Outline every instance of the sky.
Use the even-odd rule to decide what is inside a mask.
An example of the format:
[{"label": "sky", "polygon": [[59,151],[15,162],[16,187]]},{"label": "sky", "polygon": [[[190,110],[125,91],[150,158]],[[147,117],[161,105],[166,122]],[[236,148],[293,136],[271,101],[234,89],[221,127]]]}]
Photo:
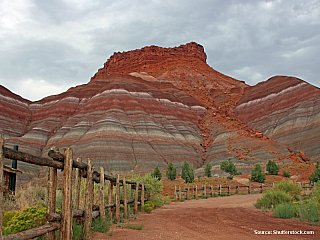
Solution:
[{"label": "sky", "polygon": [[0,0],[0,85],[25,98],[34,101],[39,100],[47,96],[61,93],[72,87],[89,82],[91,78],[113,53],[133,50],[152,45],[164,47],[174,47],[194,41],[204,46],[207,57],[207,63],[214,69],[222,73],[252,85],[276,75],[294,76],[304,80],[320,88],[320,68],[319,64],[320,48],[320,0],[240,0],[125,0]]}]

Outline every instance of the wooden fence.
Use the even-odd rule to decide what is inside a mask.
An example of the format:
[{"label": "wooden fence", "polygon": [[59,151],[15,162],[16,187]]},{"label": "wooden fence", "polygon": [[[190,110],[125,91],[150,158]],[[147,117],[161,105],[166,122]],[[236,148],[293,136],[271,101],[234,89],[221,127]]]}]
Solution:
[{"label": "wooden fence", "polygon": [[[274,185],[274,182],[270,185],[261,183],[259,186],[252,186],[250,182],[248,185],[238,185],[231,187],[230,185],[224,186],[218,183],[217,187],[213,187],[213,185],[206,186],[204,183],[199,189],[197,185],[189,186],[184,186],[183,190],[180,186],[175,186],[175,196],[176,200],[182,201],[183,198],[189,200],[191,197],[196,198],[205,196],[210,197],[214,197],[215,193],[219,196],[221,196],[224,194],[230,195],[233,194],[245,193],[250,194],[254,192],[258,192],[261,193]],[[301,187],[303,191],[303,195],[308,195],[315,186],[313,184],[309,183],[300,182]]]},{"label": "wooden fence", "polygon": [[[2,236],[3,204],[3,197],[2,186],[0,192],[0,240],[15,239],[31,239],[46,234],[46,239],[52,240],[55,239],[55,230],[60,229],[60,240],[67,240],[72,239],[73,234],[72,227],[73,218],[76,218],[78,223],[83,223],[83,234],[88,233],[91,227],[92,219],[98,217],[106,219],[105,209],[108,209],[108,214],[111,219],[114,215],[116,223],[120,222],[120,207],[124,206],[124,217],[128,219],[128,204],[134,204],[134,213],[137,213],[139,204],[143,208],[145,191],[144,183],[129,181],[124,178],[120,179],[119,175],[116,177],[105,175],[104,170],[102,167],[97,171],[93,168],[91,159],[88,159],[87,164],[82,162],[82,159],[73,160],[73,150],[70,148],[64,148],[64,154],[61,154],[58,149],[51,149],[48,154],[49,158],[42,158],[4,147],[4,138],[2,133],[0,133],[0,183],[3,183],[3,168],[4,158],[22,161],[33,164],[44,166],[48,166],[48,185],[47,212],[45,217],[47,224],[28,230],[19,233]],[[57,170],[58,169],[63,169],[63,186],[62,191],[63,197],[61,214],[56,213]],[[79,209],[80,192],[81,178],[86,178],[85,203],[85,209]],[[94,182],[99,183],[99,205],[93,205],[94,191]],[[108,190],[107,203],[105,203],[105,197],[104,192],[105,181],[108,181]],[[135,190],[133,199],[127,199],[128,195],[132,196],[131,189]],[[122,187],[123,199],[120,196],[120,187]],[[129,185],[130,192],[127,194],[127,185]],[[72,185],[74,185],[74,191],[72,199]],[[71,178],[74,171],[75,179]],[[113,190],[115,186],[115,195]]]}]

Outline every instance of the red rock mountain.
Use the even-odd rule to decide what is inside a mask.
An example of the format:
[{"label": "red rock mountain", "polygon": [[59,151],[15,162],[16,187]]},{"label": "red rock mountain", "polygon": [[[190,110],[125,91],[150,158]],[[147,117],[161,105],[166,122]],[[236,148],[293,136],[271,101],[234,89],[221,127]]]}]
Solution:
[{"label": "red rock mountain", "polygon": [[[319,104],[320,90],[298,79],[285,77],[276,77],[252,87],[244,83],[216,71],[207,65],[204,47],[194,42],[174,48],[164,48],[152,46],[132,51],[114,54],[95,75],[88,84],[77,86],[61,94],[48,97],[36,102],[26,100],[12,93],[3,87],[0,88],[0,130],[5,133],[7,146],[19,145],[22,151],[45,157],[51,146],[73,147],[75,157],[92,158],[95,167],[104,166],[109,173],[142,172],[150,172],[156,165],[165,170],[167,163],[172,162],[179,168],[184,160],[191,162],[200,174],[203,166],[209,160],[218,174],[220,162],[231,158],[245,174],[257,163],[265,164],[267,160],[273,159],[284,165],[294,160],[316,161],[320,155],[317,146],[320,136]],[[35,172],[27,167],[26,171]]]}]

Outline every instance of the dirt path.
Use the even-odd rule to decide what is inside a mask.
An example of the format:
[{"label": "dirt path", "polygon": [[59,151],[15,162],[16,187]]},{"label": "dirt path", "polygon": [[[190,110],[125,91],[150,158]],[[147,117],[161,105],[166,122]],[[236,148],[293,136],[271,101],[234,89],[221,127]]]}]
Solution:
[{"label": "dirt path", "polygon": [[[96,233],[91,236],[90,240],[103,239],[139,240],[144,239],[174,239],[193,240],[197,239],[201,240],[216,239],[311,239],[320,239],[320,225],[313,226],[307,223],[295,222],[289,219],[280,219],[276,218],[269,213],[264,213],[254,207],[253,204],[262,195],[258,194],[252,195],[236,195],[228,197],[224,197],[184,201],[186,202],[175,202],[155,210],[150,214],[140,214],[137,219],[129,221],[132,224],[145,224],[143,230],[134,230],[118,227],[115,225],[110,229],[113,229],[112,236],[106,234]],[[272,231],[276,230],[280,231],[284,230],[291,231],[314,231],[314,235],[274,235],[276,234],[269,235],[255,234],[255,231]]]}]

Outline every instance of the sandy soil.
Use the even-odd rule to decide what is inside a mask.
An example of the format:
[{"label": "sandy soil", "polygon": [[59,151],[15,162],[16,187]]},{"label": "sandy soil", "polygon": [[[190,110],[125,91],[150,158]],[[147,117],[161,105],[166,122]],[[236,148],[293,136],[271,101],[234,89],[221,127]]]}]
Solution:
[{"label": "sandy soil", "polygon": [[[142,239],[174,239],[193,240],[198,239],[202,240],[213,239],[320,239],[320,225],[313,226],[310,224],[293,221],[289,219],[281,219],[275,218],[272,214],[262,212],[254,207],[253,204],[262,194],[254,194],[252,195],[236,195],[228,197],[224,197],[184,201],[186,202],[175,202],[155,210],[150,214],[141,214],[134,220],[129,221],[132,224],[146,224],[142,230],[135,230],[118,227],[115,225],[111,227],[112,237],[107,234],[95,233],[91,236],[90,240],[103,239],[139,240]],[[274,230],[283,231],[281,230],[294,231],[314,231],[314,235],[300,235],[296,234],[292,235],[277,235],[255,234],[255,231],[269,231],[273,232]]]}]

